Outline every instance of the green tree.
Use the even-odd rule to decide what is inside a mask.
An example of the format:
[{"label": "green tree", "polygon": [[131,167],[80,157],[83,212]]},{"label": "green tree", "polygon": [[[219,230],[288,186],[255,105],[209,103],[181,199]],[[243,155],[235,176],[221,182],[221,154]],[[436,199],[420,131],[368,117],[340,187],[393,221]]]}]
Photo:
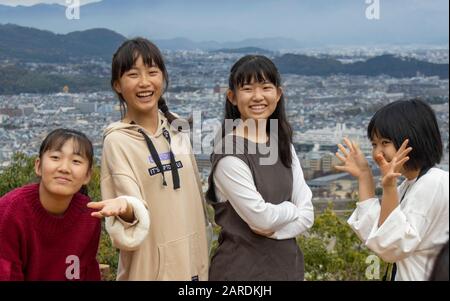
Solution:
[{"label": "green tree", "polygon": [[[316,216],[314,225],[306,235],[297,237],[297,241],[304,254],[305,264],[305,280],[369,280],[366,276],[366,271],[370,264],[365,262],[373,253],[365,247],[361,241],[347,223],[345,219],[339,216],[334,212],[332,203],[329,203],[328,208],[322,213]],[[386,265],[380,260],[379,278],[381,278]]]},{"label": "green tree", "polygon": [[3,195],[12,190],[16,188],[33,182],[37,182],[37,178],[35,174],[34,168],[34,164],[36,157],[29,157],[23,153],[18,152],[14,154],[11,160],[11,164],[3,170],[0,174],[0,195]]}]

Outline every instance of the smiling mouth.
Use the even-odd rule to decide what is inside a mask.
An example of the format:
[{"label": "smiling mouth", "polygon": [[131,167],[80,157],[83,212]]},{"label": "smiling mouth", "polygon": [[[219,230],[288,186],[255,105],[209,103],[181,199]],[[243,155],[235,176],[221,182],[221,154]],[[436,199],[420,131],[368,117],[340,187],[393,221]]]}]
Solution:
[{"label": "smiling mouth", "polygon": [[250,106],[250,109],[255,112],[263,112],[267,107],[267,105],[261,104],[257,104],[259,105],[254,105]]},{"label": "smiling mouth", "polygon": [[154,95],[154,91],[144,91],[146,92],[141,92],[136,94],[137,97],[142,99],[143,98],[148,98],[153,96]]},{"label": "smiling mouth", "polygon": [[71,182],[71,180],[67,178],[61,177],[56,177],[55,180],[60,183],[67,183]]}]

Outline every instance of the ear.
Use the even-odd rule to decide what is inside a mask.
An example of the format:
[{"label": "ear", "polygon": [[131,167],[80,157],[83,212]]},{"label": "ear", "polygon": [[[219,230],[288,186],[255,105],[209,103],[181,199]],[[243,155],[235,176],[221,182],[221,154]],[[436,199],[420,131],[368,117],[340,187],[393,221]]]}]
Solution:
[{"label": "ear", "polygon": [[90,168],[87,173],[86,175],[85,182],[84,180],[83,185],[87,185],[90,181],[92,176],[92,168]]},{"label": "ear", "polygon": [[277,104],[281,98],[281,97],[283,94],[283,89],[280,87],[278,87],[277,90]]},{"label": "ear", "polygon": [[34,165],[36,175],[39,177],[43,176],[42,175],[41,168],[41,162],[40,158],[36,158],[35,163],[35,167]]},{"label": "ear", "polygon": [[116,80],[113,85],[115,91],[120,94],[122,93],[121,90],[121,86],[119,81],[117,80]]},{"label": "ear", "polygon": [[227,100],[235,106],[237,106],[237,101],[236,101],[234,92],[232,90],[228,89],[226,94],[227,96]]}]

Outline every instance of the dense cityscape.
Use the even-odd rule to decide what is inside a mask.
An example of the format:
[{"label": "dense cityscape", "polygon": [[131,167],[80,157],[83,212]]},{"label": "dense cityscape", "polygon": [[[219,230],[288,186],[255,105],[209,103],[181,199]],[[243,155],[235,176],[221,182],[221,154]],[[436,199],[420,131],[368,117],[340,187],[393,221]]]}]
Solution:
[{"label": "dense cityscape", "polygon": [[[449,80],[419,75],[412,78],[395,78],[383,75],[375,77],[343,75],[323,76],[307,76],[283,74],[283,85],[289,119],[294,130],[294,143],[308,183],[315,191],[314,197],[329,198],[334,201],[350,199],[357,184],[348,175],[337,173],[332,167],[338,163],[334,155],[340,142],[345,137],[358,140],[366,156],[370,158],[371,147],[366,135],[366,127],[373,113],[383,105],[400,98],[421,97],[428,101],[436,112],[445,147],[445,157],[441,164],[442,169],[448,170],[449,112],[448,100]],[[88,93],[71,93],[71,86],[64,86],[58,94],[42,94],[0,95],[0,169],[8,166],[14,152],[22,152],[28,155],[35,155],[42,140],[50,130],[60,127],[67,127],[80,130],[87,134],[94,143],[96,160],[100,159],[102,144],[102,132],[106,125],[120,118],[118,100],[111,90]],[[210,144],[208,140],[220,124],[223,113],[228,73],[231,66],[243,53],[235,53],[196,51],[164,51],[170,78],[170,87],[166,97],[170,110],[181,116],[202,116],[194,121],[201,124],[202,150],[196,154],[204,185],[209,174]],[[83,64],[42,64],[32,63],[24,64],[28,69],[38,71],[43,69],[56,74],[82,74],[109,78],[109,63],[102,61],[90,61]],[[322,56],[329,55],[347,62],[352,62],[380,53],[381,49],[362,50],[348,49],[340,53],[332,52],[326,54],[310,51],[308,55]],[[406,55],[433,62],[448,62],[448,50],[439,49],[426,51],[410,49],[396,55]]]}]

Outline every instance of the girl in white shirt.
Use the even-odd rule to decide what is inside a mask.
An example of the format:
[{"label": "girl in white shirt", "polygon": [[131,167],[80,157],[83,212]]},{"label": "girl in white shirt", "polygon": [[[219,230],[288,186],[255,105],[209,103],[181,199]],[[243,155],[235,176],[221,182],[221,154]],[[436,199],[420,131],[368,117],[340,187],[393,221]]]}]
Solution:
[{"label": "girl in white shirt", "polygon": [[[359,183],[359,201],[355,210],[348,221],[350,225],[367,246],[384,260],[390,263],[395,263],[389,274],[391,280],[428,280],[435,259],[443,244],[448,240],[449,220],[449,173],[434,166],[441,161],[443,149],[441,137],[434,112],[429,105],[418,99],[394,101],[380,109],[372,118],[369,124],[367,134],[372,143],[372,155],[381,172],[381,184],[383,189],[382,200],[375,199],[375,187],[372,173],[367,161],[356,143],[344,138],[347,149],[342,144],[337,145],[342,153],[335,154],[345,165],[335,167],[339,170],[348,172],[357,178]],[[406,177],[397,189],[396,185],[399,176]]]},{"label": "girl in white shirt", "polygon": [[219,246],[211,261],[209,280],[304,280],[304,266],[303,255],[294,238],[312,226],[314,217],[311,200],[312,194],[305,182],[300,164],[292,144],[292,130],[286,118],[280,76],[273,62],[263,56],[248,55],[236,62],[231,70],[227,95],[224,123],[220,143],[216,143],[212,158],[212,168],[207,195],[215,210],[215,221],[222,227],[219,237]]}]

